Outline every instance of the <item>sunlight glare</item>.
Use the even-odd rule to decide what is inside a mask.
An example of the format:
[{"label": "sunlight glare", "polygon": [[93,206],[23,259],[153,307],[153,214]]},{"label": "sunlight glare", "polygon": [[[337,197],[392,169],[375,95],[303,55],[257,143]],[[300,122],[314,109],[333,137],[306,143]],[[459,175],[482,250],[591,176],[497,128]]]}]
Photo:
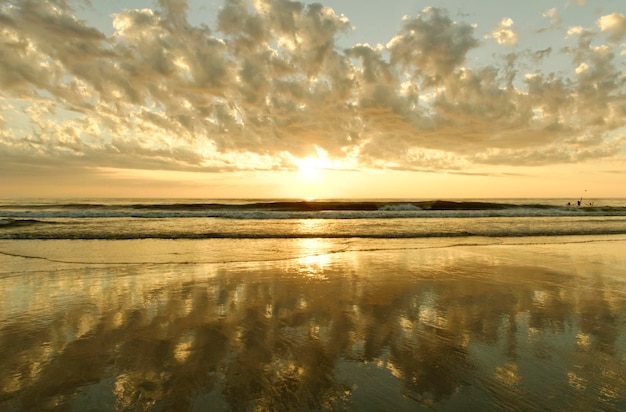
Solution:
[{"label": "sunlight glare", "polygon": [[[299,244],[302,255],[298,260],[300,265],[299,272],[308,279],[327,280],[325,273],[327,268],[330,264],[331,258],[329,247],[329,243],[321,239],[315,238],[306,238],[300,239]],[[307,222],[313,222],[311,227],[317,227],[324,224],[318,221],[317,221],[305,221]],[[309,223],[305,224],[309,227]]]},{"label": "sunlight glare", "polygon": [[328,157],[328,153],[324,150],[316,146],[316,156],[309,156],[303,159],[294,158],[294,161],[297,166],[300,175],[307,180],[312,181],[318,180],[325,169],[331,169],[334,165]]},{"label": "sunlight glare", "polygon": [[324,166],[321,160],[323,159],[315,158],[308,157],[301,160],[296,161],[300,175],[308,180],[317,180],[320,176],[322,169],[323,171]]}]

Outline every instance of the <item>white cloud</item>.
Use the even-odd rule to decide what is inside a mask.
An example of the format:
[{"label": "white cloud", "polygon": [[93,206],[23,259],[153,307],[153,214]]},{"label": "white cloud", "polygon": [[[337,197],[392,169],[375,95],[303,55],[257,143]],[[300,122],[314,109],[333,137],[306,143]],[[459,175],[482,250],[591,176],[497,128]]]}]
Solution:
[{"label": "white cloud", "polygon": [[562,23],[562,19],[557,9],[558,8],[552,8],[543,12],[542,15],[543,17],[550,18],[550,23],[553,25],[559,25]]},{"label": "white cloud", "polygon": [[585,31],[583,27],[581,26],[573,26],[567,29],[567,36],[570,37],[581,34]]},{"label": "white cloud", "polygon": [[589,70],[589,66],[585,63],[581,63],[575,70],[576,74],[580,74],[585,72]]},{"label": "white cloud", "polygon": [[514,22],[512,19],[507,17],[508,18],[503,18],[501,22],[497,25],[491,33],[485,36],[487,38],[492,38],[500,44],[507,46],[512,46],[516,45],[518,41],[518,37],[516,32],[513,28]]},{"label": "white cloud", "polygon": [[609,35],[609,40],[616,43],[620,41],[626,37],[626,16],[621,13],[613,13],[600,17],[597,21],[597,23],[600,28],[602,32],[607,32]]}]

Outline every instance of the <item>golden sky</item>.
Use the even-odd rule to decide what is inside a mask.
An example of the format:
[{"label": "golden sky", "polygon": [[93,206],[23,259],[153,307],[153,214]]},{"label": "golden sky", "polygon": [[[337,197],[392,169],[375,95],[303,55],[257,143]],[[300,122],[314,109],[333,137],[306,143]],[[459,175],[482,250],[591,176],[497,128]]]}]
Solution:
[{"label": "golden sky", "polygon": [[118,0],[13,0],[0,3],[0,197],[67,196],[257,198],[271,197],[338,198],[362,197],[439,198],[472,197],[578,197],[586,189],[595,197],[626,197],[626,5],[616,1],[496,2],[437,1],[431,5],[423,1],[393,2],[334,0],[321,4],[282,0],[170,0],[125,2]]}]

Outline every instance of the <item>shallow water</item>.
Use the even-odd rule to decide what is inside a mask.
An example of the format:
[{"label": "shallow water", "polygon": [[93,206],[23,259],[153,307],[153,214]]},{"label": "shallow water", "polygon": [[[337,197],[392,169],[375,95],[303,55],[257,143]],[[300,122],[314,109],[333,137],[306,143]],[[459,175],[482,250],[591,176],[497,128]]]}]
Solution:
[{"label": "shallow water", "polygon": [[0,390],[0,410],[461,410],[622,410],[626,408],[626,263],[624,238],[606,237],[509,239],[499,244],[475,238],[428,241],[353,239],[251,239],[92,241],[0,241]]}]

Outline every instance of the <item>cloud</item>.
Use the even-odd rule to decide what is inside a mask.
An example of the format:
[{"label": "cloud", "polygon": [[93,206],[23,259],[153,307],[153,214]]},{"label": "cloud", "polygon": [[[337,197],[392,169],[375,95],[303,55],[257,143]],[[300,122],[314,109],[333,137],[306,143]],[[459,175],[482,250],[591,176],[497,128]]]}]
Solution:
[{"label": "cloud", "polygon": [[509,17],[503,19],[494,29],[491,33],[485,36],[487,38],[492,38],[500,44],[507,46],[513,46],[517,44],[518,40],[517,33],[513,29],[514,21]]},{"label": "cloud", "polygon": [[160,5],[164,15],[167,22],[175,27],[180,28],[184,28],[188,26],[187,19],[187,15],[189,7],[188,0],[158,0],[158,4]]},{"label": "cloud", "polygon": [[541,33],[545,32],[549,30],[561,30],[562,26],[563,20],[557,8],[546,9],[542,14],[542,17],[550,19],[550,25],[546,27],[541,27],[536,30],[537,33]]},{"label": "cloud", "polygon": [[543,17],[550,18],[550,23],[553,25],[560,26],[562,22],[562,19],[557,9],[556,8],[552,8],[543,12],[542,15]]},{"label": "cloud", "polygon": [[[349,20],[325,6],[289,0],[225,0],[214,27],[191,25],[187,17],[189,6],[187,0],[161,0],[151,9],[127,9],[111,16],[112,34],[108,36],[78,18],[69,2],[18,0],[0,3],[0,156],[13,164],[34,164],[195,171],[275,170],[295,168],[293,158],[302,158],[323,150],[332,159],[343,159],[351,165],[412,170],[464,170],[476,164],[551,164],[609,157],[623,152],[626,121],[626,86],[616,42],[623,40],[623,15],[610,13],[596,22],[612,43],[598,44],[599,34],[585,27],[568,29],[570,47],[557,52],[571,60],[570,73],[557,74],[532,68],[558,51],[548,47],[535,52],[509,53],[503,61],[469,63],[471,52],[481,47],[472,24],[453,21],[444,9],[430,8],[403,20],[399,32],[384,45],[357,44],[342,49],[337,39],[352,28]],[[505,17],[489,36],[501,44],[511,46],[517,41],[513,20]],[[557,23],[558,13],[553,9],[543,14]]]},{"label": "cloud", "polygon": [[626,16],[621,13],[613,13],[600,17],[597,21],[597,23],[600,28],[602,32],[607,32],[609,36],[609,40],[616,43],[622,40],[626,37]]},{"label": "cloud", "polygon": [[391,55],[391,63],[419,70],[419,74],[436,84],[452,72],[463,63],[469,50],[478,46],[478,42],[473,36],[474,29],[472,25],[452,21],[445,10],[434,8],[426,8],[416,18],[406,18],[400,32],[386,45]]}]

